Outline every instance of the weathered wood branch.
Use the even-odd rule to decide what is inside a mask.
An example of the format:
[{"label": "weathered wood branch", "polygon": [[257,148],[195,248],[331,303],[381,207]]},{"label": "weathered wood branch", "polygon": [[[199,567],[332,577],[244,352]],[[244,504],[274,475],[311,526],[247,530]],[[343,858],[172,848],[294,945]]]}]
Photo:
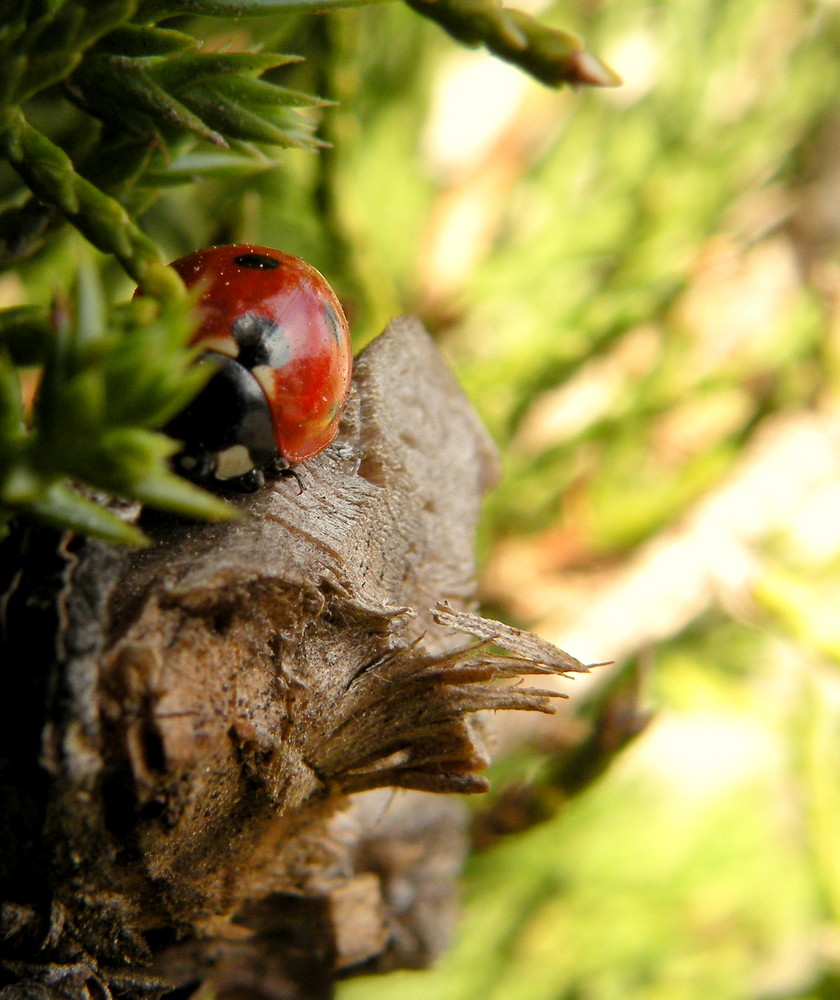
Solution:
[{"label": "weathered wood branch", "polygon": [[128,509],[155,543],[145,551],[127,551],[77,537],[22,530],[5,546],[2,675],[6,694],[0,738],[0,982],[2,999],[156,995],[206,984],[221,996],[329,997],[335,976],[347,968],[420,965],[443,946],[464,839],[458,803],[434,796],[376,791],[475,792],[485,790],[483,728],[476,715],[487,708],[550,712],[555,693],[504,682],[525,675],[585,670],[579,662],[536,638],[472,615],[474,530],[481,497],[496,475],[495,451],[419,322],[401,318],[360,355],[340,439],[303,469],[304,492],[282,477],[257,494],[236,500],[244,516],[234,523],[197,524]]}]

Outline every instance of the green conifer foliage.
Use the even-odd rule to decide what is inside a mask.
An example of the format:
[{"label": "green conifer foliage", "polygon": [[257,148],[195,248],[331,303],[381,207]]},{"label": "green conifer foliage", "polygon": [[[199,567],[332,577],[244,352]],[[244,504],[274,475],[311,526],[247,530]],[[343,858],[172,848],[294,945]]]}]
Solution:
[{"label": "green conifer foliage", "polygon": [[[300,56],[261,50],[211,50],[192,29],[191,14],[233,20],[246,15],[288,16],[352,4],[355,0],[237,0],[0,0],[0,157],[11,170],[0,189],[0,267],[10,267],[50,246],[71,226],[95,249],[114,258],[145,293],[143,299],[115,306],[104,293],[92,252],[85,255],[74,291],[50,307],[20,306],[0,313],[0,532],[18,515],[124,542],[141,543],[142,537],[97,502],[96,494],[115,496],[199,517],[229,516],[228,506],[173,475],[167,461],[176,445],[157,430],[201,388],[189,342],[192,321],[184,288],[138,221],[168,183],[198,182],[204,170],[216,177],[266,169],[285,146],[317,152],[321,145],[310,110],[328,102],[277,82],[277,70],[300,60]],[[613,75],[574,38],[488,0],[411,0],[412,5],[466,44],[485,46],[549,83],[614,83]],[[19,373],[30,366],[40,374],[34,405],[24,405]]]}]

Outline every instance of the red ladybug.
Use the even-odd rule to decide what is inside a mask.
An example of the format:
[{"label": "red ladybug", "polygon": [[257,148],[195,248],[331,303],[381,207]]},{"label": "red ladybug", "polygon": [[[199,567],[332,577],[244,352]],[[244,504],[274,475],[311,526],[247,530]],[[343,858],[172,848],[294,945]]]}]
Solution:
[{"label": "red ladybug", "polygon": [[166,427],[167,433],[184,443],[175,463],[184,474],[204,484],[248,492],[262,487],[266,473],[279,473],[324,451],[336,435],[350,386],[352,355],[348,324],[335,294],[319,272],[299,258],[268,248],[248,244],[205,248],[171,263],[188,287],[202,283],[198,305],[202,317],[192,342],[203,346],[212,357],[217,370],[198,397]]}]

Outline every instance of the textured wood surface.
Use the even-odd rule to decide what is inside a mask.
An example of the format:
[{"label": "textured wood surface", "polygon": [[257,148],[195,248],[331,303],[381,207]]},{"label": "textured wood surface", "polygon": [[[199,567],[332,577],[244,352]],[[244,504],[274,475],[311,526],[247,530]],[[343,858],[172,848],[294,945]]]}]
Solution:
[{"label": "textured wood surface", "polygon": [[4,670],[15,673],[3,721],[23,737],[0,736],[2,794],[9,805],[0,824],[0,997],[84,997],[115,990],[136,997],[198,988],[228,997],[330,997],[335,976],[351,969],[422,965],[443,947],[453,918],[455,880],[465,844],[459,800],[422,793],[483,792],[486,755],[476,713],[492,708],[550,711],[552,694],[503,682],[523,675],[581,670],[583,665],[533,637],[472,615],[474,533],[481,497],[497,476],[495,450],[419,321],[402,317],[357,358],[351,397],[338,441],[300,470],[304,491],[286,477],[237,502],[244,516],[233,523],[198,524],[141,513],[140,521],[154,545],[132,552],[72,537],[21,532],[3,599]]}]

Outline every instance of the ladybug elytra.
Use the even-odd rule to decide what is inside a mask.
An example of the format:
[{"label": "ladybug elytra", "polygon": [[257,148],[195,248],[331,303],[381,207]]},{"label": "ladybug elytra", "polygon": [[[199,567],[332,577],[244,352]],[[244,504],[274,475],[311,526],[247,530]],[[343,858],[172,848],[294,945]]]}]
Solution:
[{"label": "ladybug elytra", "polygon": [[299,258],[270,248],[248,244],[213,247],[195,252],[171,263],[188,287],[201,283],[197,305],[201,320],[191,342],[203,347],[217,369],[203,389],[188,407],[168,424],[166,432],[183,443],[175,460],[179,471],[204,485],[253,492],[263,484],[266,473],[280,473],[321,453],[335,438],[350,386],[352,355],[348,325],[335,294],[319,272]]}]

